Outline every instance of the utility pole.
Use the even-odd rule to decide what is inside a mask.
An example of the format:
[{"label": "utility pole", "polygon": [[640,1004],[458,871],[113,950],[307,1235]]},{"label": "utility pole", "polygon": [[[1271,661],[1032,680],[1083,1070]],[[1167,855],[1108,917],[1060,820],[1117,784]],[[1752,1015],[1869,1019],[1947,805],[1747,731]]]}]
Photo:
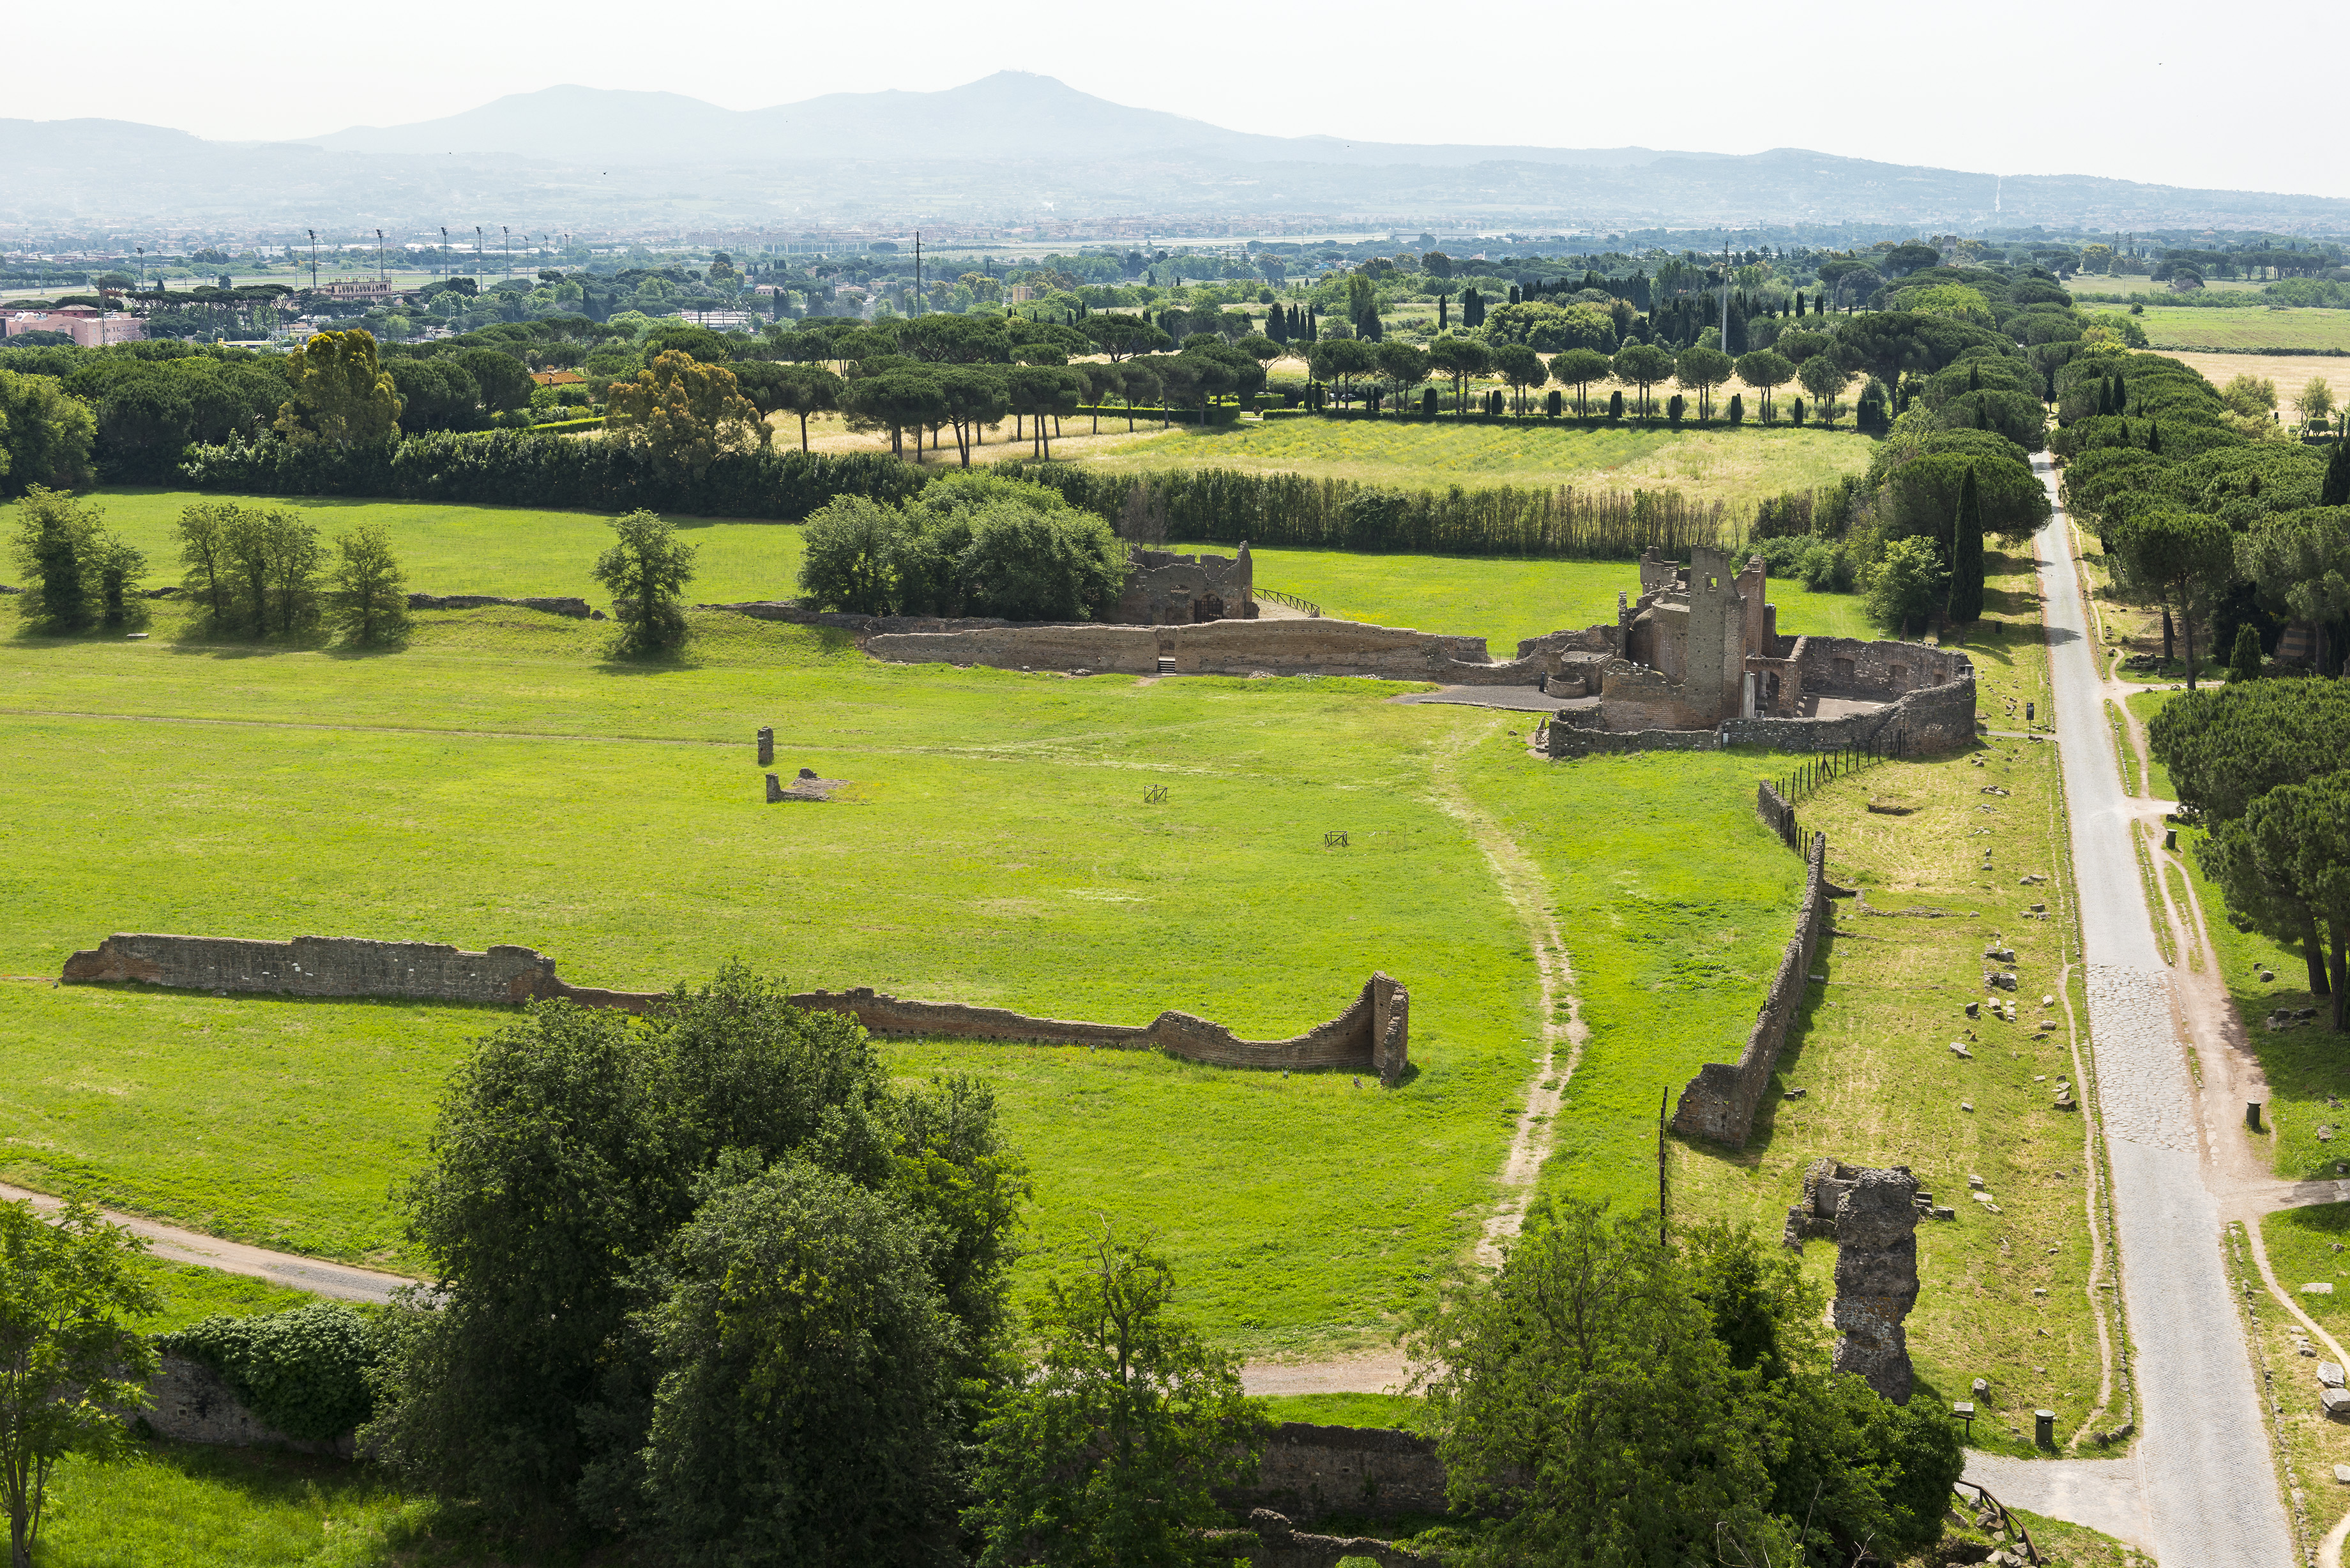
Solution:
[{"label": "utility pole", "polygon": [[474,275],[477,285],[484,271],[484,233],[482,225],[476,225],[476,266]]},{"label": "utility pole", "polygon": [[384,232],[380,227],[376,231],[379,243],[379,282],[388,281],[388,274],[385,264],[384,246]]},{"label": "utility pole", "polygon": [[445,225],[441,225],[440,229],[442,238],[442,244],[439,259],[443,268],[442,277],[445,282],[452,275],[452,269],[448,231]]},{"label": "utility pole", "polygon": [[511,234],[510,227],[502,224],[502,233],[504,236],[504,256],[503,277],[512,277],[511,255]]},{"label": "utility pole", "polygon": [[915,300],[918,313],[923,297],[922,284],[922,269],[921,239],[920,231],[916,231],[914,235],[915,250]]},{"label": "utility pole", "polygon": [[1728,336],[1728,311],[1731,275],[1729,237],[1726,231],[1724,243],[1721,323],[1721,350],[1727,354],[1730,350]]},{"label": "utility pole", "polygon": [[317,288],[317,235],[314,228],[307,231],[309,236],[310,247],[310,270],[313,292]]},{"label": "utility pole", "polygon": [[139,256],[140,287],[141,292],[145,291],[144,260],[144,245],[139,245],[135,247]]}]

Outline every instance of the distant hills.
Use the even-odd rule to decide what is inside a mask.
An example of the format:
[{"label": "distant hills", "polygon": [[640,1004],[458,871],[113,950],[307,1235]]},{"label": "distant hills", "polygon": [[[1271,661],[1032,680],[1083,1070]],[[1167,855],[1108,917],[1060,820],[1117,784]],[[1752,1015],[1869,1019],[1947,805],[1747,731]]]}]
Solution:
[{"label": "distant hills", "polygon": [[1741,156],[1679,151],[1388,143],[1255,135],[1093,97],[1041,76],[1005,71],[947,91],[837,94],[760,110],[733,111],[683,95],[564,87],[507,97],[446,119],[271,143],[217,142],[127,121],[0,119],[0,223],[34,230],[135,226],[425,230],[509,223],[517,231],[978,226],[1148,219],[1170,233],[1187,222],[1278,217],[1295,223],[1588,232],[1613,228],[1880,224],[1963,229],[2043,224],[2054,229],[2243,228],[2350,230],[2350,200],[2277,193],[2191,190],[2079,175],[2014,176],[1890,164],[1788,148]]}]

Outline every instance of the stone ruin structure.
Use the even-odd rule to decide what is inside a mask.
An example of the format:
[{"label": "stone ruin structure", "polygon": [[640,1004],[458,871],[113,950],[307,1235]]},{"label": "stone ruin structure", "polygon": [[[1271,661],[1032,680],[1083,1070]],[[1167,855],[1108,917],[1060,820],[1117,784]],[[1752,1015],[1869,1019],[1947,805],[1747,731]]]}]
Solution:
[{"label": "stone ruin structure", "polygon": [[1544,691],[1568,700],[1542,732],[1544,749],[1553,756],[1582,756],[1596,751],[1698,749],[1748,742],[1805,750],[1887,743],[1898,732],[1904,749],[1919,753],[1956,749],[1976,733],[1972,663],[1960,654],[1904,642],[1779,636],[1759,556],[1734,571],[1730,554],[1699,545],[1685,568],[1662,560],[1652,547],[1639,561],[1640,596],[1629,603],[1619,594],[1617,623],[1523,641],[1519,654],[1548,658]]},{"label": "stone ruin structure", "polygon": [[[152,934],[117,934],[66,961],[60,980],[73,983],[135,982],[226,993],[392,998],[514,1005],[542,999],[641,1012],[666,994],[572,986],[556,976],[556,960],[523,946],[498,945],[478,953],[444,944],[311,937],[278,941]],[[1342,1014],[1284,1041],[1245,1041],[1225,1026],[1176,1010],[1164,1011],[1149,1024],[1134,1026],[1042,1018],[998,1009],[899,999],[864,988],[791,993],[795,1007],[853,1014],[868,1032],[1159,1051],[1189,1060],[1253,1069],[1348,1071],[1373,1074],[1391,1087],[1409,1072],[1409,992],[1385,973],[1375,973]]]},{"label": "stone ruin structure", "polygon": [[1247,542],[1242,541],[1236,556],[1183,555],[1128,545],[1129,574],[1112,620],[1126,625],[1191,625],[1224,619],[1253,620],[1260,613],[1253,593],[1253,563]]},{"label": "stone ruin structure", "polygon": [[1825,1158],[1806,1168],[1800,1200],[1789,1210],[1784,1241],[1797,1251],[1807,1239],[1833,1240],[1838,1247],[1830,1320],[1839,1335],[1831,1358],[1834,1370],[1858,1375],[1884,1398],[1906,1406],[1913,1389],[1913,1374],[1903,1324],[1918,1294],[1915,1229],[1919,1211],[1932,1202],[1907,1168],[1858,1168]]}]

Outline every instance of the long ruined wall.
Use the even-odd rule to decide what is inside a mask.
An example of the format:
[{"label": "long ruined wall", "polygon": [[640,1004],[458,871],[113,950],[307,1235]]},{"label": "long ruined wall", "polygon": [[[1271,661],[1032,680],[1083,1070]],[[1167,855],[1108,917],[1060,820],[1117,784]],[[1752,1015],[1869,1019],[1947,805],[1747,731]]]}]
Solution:
[{"label": "long ruined wall", "polygon": [[1901,755],[1936,755],[1970,746],[1976,738],[1977,692],[1971,666],[1961,659],[1962,674],[1951,681],[1911,691],[1879,710],[1835,718],[1763,718],[1726,720],[1719,728],[1724,744],[1756,744],[1784,751],[1815,751],[1899,745]]},{"label": "long ruined wall", "polygon": [[1542,653],[1496,665],[1488,658],[1482,639],[1324,618],[1217,621],[1150,627],[1100,624],[1015,625],[934,632],[880,632],[863,644],[869,656],[896,662],[972,664],[1003,668],[1157,674],[1161,658],[1171,659],[1170,673],[1185,674],[1346,675],[1459,684],[1535,684],[1547,667]]},{"label": "long ruined wall", "polygon": [[[443,944],[310,937],[277,941],[151,934],[118,934],[68,959],[60,979],[76,983],[133,981],[180,989],[320,996],[412,998],[443,1002],[510,1004],[556,999],[641,1012],[665,994],[571,986],[556,977],[555,960],[528,948],[501,945],[477,953]],[[899,999],[867,989],[793,993],[789,1000],[799,1007],[852,1013],[871,1032],[1148,1049],[1212,1064],[1282,1070],[1336,1069],[1375,1073],[1392,1086],[1409,1068],[1409,992],[1386,973],[1376,973],[1339,1017],[1285,1041],[1245,1041],[1222,1025],[1180,1012],[1166,1011],[1147,1026],[1128,1026],[1034,1017],[1004,1010]]]},{"label": "long ruined wall", "polygon": [[1808,853],[1805,883],[1794,930],[1783,952],[1783,961],[1736,1064],[1705,1064],[1680,1094],[1670,1126],[1674,1133],[1742,1149],[1750,1134],[1753,1116],[1768,1086],[1788,1032],[1803,1004],[1811,967],[1831,919],[1830,890],[1825,877],[1825,835],[1813,836]]},{"label": "long ruined wall", "polygon": [[795,1006],[853,1013],[870,1033],[987,1039],[1123,1049],[1157,1049],[1173,1056],[1221,1065],[1291,1070],[1332,1069],[1373,1072],[1392,1086],[1409,1067],[1409,996],[1407,989],[1384,973],[1376,973],[1347,1009],[1336,1019],[1284,1041],[1248,1041],[1222,1025],[1180,1012],[1166,1011],[1148,1025],[1131,1026],[1040,1018],[1006,1010],[904,1000],[861,988],[843,992],[818,992],[792,994]]}]

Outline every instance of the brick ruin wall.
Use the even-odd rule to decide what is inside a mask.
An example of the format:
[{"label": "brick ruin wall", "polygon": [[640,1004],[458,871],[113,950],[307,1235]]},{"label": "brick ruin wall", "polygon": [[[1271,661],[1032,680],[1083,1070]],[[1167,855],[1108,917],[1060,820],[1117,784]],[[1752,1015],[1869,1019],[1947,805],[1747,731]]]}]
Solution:
[{"label": "brick ruin wall", "polygon": [[150,1404],[138,1418],[158,1437],[170,1441],[213,1446],[286,1449],[307,1453],[353,1455],[352,1438],[348,1435],[331,1443],[292,1439],[260,1420],[238,1397],[220,1373],[196,1360],[167,1354],[161,1356],[158,1374],[146,1385]]},{"label": "brick ruin wall", "polygon": [[1736,1064],[1705,1064],[1679,1096],[1670,1126],[1675,1134],[1742,1149],[1756,1111],[1768,1086],[1787,1034],[1803,1005],[1812,963],[1830,926],[1832,904],[1825,875],[1825,835],[1814,835],[1807,855],[1805,881],[1794,931],[1783,950],[1781,964]]},{"label": "brick ruin wall", "polygon": [[602,618],[583,597],[508,597],[476,595],[436,595],[411,592],[406,597],[410,609],[455,609],[503,606],[523,607],[577,619]]},{"label": "brick ruin wall", "polygon": [[1308,1522],[1334,1515],[1377,1519],[1409,1514],[1440,1514],[1446,1511],[1446,1471],[1431,1439],[1398,1430],[1326,1426],[1292,1422],[1277,1426],[1265,1445],[1255,1485],[1222,1493],[1218,1501],[1236,1512],[1253,1508],[1272,1510],[1290,1519]]},{"label": "brick ruin wall", "polygon": [[[303,937],[288,941],[119,933],[68,959],[60,979],[76,983],[134,981],[178,989],[505,1004],[554,999],[641,1012],[665,994],[573,986],[556,977],[555,960],[528,948],[501,945],[475,953],[446,944]],[[853,1013],[869,1032],[1148,1049],[1211,1064],[1282,1070],[1329,1069],[1372,1073],[1392,1086],[1409,1068],[1409,992],[1399,981],[1378,972],[1339,1017],[1285,1041],[1248,1041],[1221,1024],[1170,1010],[1141,1027],[1038,1018],[1004,1010],[904,1000],[866,990],[792,993],[795,1006]]]},{"label": "brick ruin wall", "polygon": [[1149,627],[1099,624],[1022,625],[924,633],[883,632],[868,638],[864,645],[868,656],[892,661],[1141,674],[1158,674],[1161,656],[1173,659],[1173,673],[1219,675],[1340,675],[1461,684],[1537,685],[1547,670],[1546,655],[1539,652],[1499,664],[1488,658],[1482,639],[1325,618],[1233,620]]},{"label": "brick ruin wall", "polygon": [[1040,1018],[1004,1010],[899,999],[862,988],[842,992],[818,992],[792,994],[795,1006],[853,1013],[871,1033],[985,1039],[1137,1050],[1155,1049],[1177,1057],[1217,1065],[1284,1070],[1347,1070],[1375,1073],[1386,1085],[1397,1084],[1409,1067],[1409,992],[1385,973],[1376,973],[1339,1017],[1285,1041],[1245,1041],[1222,1025],[1181,1012],[1166,1011],[1148,1025],[1131,1026]]}]

